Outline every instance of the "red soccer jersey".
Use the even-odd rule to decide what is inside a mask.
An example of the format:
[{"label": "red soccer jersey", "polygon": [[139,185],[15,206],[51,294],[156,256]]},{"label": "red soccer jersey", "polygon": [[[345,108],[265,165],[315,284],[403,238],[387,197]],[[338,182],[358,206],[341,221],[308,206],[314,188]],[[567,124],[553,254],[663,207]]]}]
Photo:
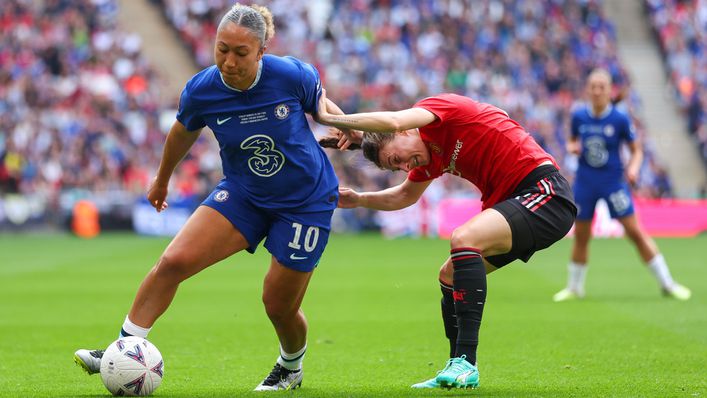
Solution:
[{"label": "red soccer jersey", "polygon": [[419,129],[421,137],[429,150],[431,157],[429,165],[418,167],[410,171],[408,177],[411,181],[418,182],[427,181],[438,177],[444,173],[450,173],[464,178],[473,183],[482,193],[482,208],[486,209],[509,197],[520,182],[534,169],[544,162],[549,161],[556,167],[560,168],[550,154],[544,151],[526,131],[502,110],[491,105],[478,102],[466,97],[454,94],[442,94],[437,96],[426,98],[413,105],[427,110],[438,116],[436,121]]}]

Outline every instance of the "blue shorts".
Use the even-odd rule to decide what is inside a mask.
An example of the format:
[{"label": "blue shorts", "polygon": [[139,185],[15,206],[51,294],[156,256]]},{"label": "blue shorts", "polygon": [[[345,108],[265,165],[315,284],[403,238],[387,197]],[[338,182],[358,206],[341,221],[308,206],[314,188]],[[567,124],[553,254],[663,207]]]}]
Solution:
[{"label": "blue shorts", "polygon": [[588,183],[577,180],[574,184],[573,191],[574,189],[575,202],[578,207],[577,221],[591,221],[593,218],[596,204],[599,199],[604,199],[608,206],[611,218],[619,218],[629,216],[634,214],[634,208],[629,187],[625,181],[618,181],[608,184],[604,184]]},{"label": "blue shorts", "polygon": [[201,203],[216,210],[229,220],[237,230],[241,232],[249,244],[247,251],[253,254],[261,241],[267,237],[264,244],[265,248],[282,264],[291,269],[303,272],[310,272],[317,266],[327,244],[330,232],[333,209],[319,212],[302,212],[265,209],[254,204],[249,199],[232,188],[223,180],[208,197]]}]

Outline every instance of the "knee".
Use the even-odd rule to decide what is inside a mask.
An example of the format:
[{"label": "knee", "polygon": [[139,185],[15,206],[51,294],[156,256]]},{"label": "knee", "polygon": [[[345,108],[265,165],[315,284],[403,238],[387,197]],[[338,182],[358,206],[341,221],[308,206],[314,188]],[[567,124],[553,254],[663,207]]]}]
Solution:
[{"label": "knee", "polygon": [[445,262],[441,267],[439,271],[439,280],[447,284],[451,284],[453,280],[453,269],[451,261],[447,262]]},{"label": "knee", "polygon": [[187,256],[184,253],[164,252],[157,263],[153,268],[151,272],[159,279],[172,281],[178,283],[186,279],[189,275],[190,262]]},{"label": "knee", "polygon": [[281,323],[292,317],[299,310],[293,306],[291,302],[267,294],[263,294],[263,302],[267,316],[274,323]]},{"label": "knee", "polygon": [[468,226],[464,228],[458,228],[453,231],[450,240],[450,244],[452,248],[468,247],[472,247],[482,251],[484,250],[483,243],[480,238],[481,234],[476,228]]}]

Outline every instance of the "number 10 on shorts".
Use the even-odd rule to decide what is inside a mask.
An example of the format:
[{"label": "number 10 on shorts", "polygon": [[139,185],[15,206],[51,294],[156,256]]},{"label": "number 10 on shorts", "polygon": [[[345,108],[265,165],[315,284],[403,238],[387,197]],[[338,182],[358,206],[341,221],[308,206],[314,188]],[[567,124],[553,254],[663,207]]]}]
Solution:
[{"label": "number 10 on shorts", "polygon": [[304,237],[304,242],[301,243],[303,225],[295,222],[292,226],[294,230],[294,235],[293,240],[288,243],[288,247],[298,250],[302,248],[302,243],[304,244],[304,250],[307,252],[312,252],[316,247],[319,237],[319,228],[314,226],[308,227]]}]

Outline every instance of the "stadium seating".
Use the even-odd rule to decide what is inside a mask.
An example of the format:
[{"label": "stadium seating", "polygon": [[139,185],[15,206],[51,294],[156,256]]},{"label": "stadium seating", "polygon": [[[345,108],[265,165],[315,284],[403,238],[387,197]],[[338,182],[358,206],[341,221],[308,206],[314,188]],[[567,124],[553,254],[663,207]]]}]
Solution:
[{"label": "stadium seating", "polygon": [[[263,1],[275,14],[277,32],[268,50],[276,54],[292,54],[313,63],[319,69],[329,93],[347,112],[405,108],[421,97],[449,90],[500,106],[523,125],[571,173],[575,160],[564,153],[568,116],[582,94],[584,76],[594,66],[605,66],[614,76],[618,92],[628,93],[620,105],[634,116],[640,102],[629,90],[629,81],[616,56],[613,28],[596,1],[552,1],[520,0],[513,2],[483,0],[470,7],[463,2],[355,1],[350,2],[322,0],[303,2]],[[54,211],[68,210],[75,199],[86,196],[120,198],[127,202],[143,193],[158,164],[165,132],[159,121],[174,114],[175,103],[160,103],[160,75],[141,55],[141,38],[116,27],[116,0],[39,1],[9,0],[0,9],[0,134],[0,190],[25,197],[37,196]],[[231,1],[152,0],[163,12],[202,67],[212,64],[212,40],[218,20]],[[217,154],[200,140],[175,175],[173,192],[181,196],[202,197],[219,177]],[[353,154],[331,153],[342,186],[374,190],[400,181],[402,174],[380,172]],[[637,193],[643,196],[670,196],[669,178],[648,153]],[[465,180],[444,177],[428,194],[431,203],[442,197],[476,195]],[[359,210],[347,214],[342,222],[360,228],[377,228],[378,223],[371,211]]]},{"label": "stadium seating", "polygon": [[647,12],[659,42],[678,103],[686,116],[689,131],[694,137],[700,147],[703,159],[707,168],[707,45],[705,41],[707,37],[707,2],[701,1],[655,0],[646,0],[645,4]]},{"label": "stadium seating", "polygon": [[[294,2],[276,0],[263,2],[273,11],[278,31],[269,47],[269,52],[298,56],[315,64],[321,73],[330,96],[347,112],[405,108],[420,98],[445,91],[459,93],[500,106],[529,130],[540,144],[557,158],[571,176],[577,160],[567,156],[564,147],[571,110],[582,97],[585,77],[593,67],[602,66],[610,70],[615,80],[618,95],[626,98],[618,105],[632,115],[642,136],[642,124],[636,115],[641,103],[630,90],[630,82],[617,57],[614,32],[611,22],[604,16],[599,1],[574,1],[557,2],[522,0],[512,2],[478,1],[471,7],[462,2],[357,1],[353,2]],[[192,2],[181,0],[154,0],[164,6],[166,15],[192,50],[202,66],[211,65],[211,39],[226,1]],[[401,177],[359,166],[365,163],[347,154],[331,154],[343,186],[371,189],[396,183]],[[671,186],[664,169],[658,164],[647,145],[646,158],[636,193],[646,197],[671,196]],[[462,179],[444,178],[433,197],[467,195],[473,190]],[[313,24],[322,9],[332,9],[328,25]],[[345,166],[353,161],[356,167]],[[376,224],[370,220],[363,225]]]},{"label": "stadium seating", "polygon": [[[0,146],[0,201],[13,193],[20,204],[29,198],[40,207],[33,212],[45,215],[47,219],[56,219],[55,214],[67,214],[76,198],[87,197],[104,204],[102,210],[118,201],[132,203],[137,194],[142,196],[157,166],[166,133],[158,123],[163,113],[174,114],[175,103],[160,103],[161,78],[141,55],[141,37],[116,27],[117,2],[113,0],[99,1],[86,0],[37,2],[24,0],[8,0],[0,8]],[[193,167],[179,173],[175,182],[176,194],[190,195],[195,187]],[[196,148],[195,155],[203,152]]]}]

